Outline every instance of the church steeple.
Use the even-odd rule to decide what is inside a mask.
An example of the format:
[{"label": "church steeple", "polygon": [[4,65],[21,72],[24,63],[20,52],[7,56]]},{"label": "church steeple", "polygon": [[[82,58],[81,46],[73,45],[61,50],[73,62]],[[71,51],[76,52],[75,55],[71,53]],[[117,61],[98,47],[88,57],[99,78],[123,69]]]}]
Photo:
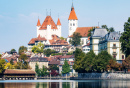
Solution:
[{"label": "church steeple", "polygon": [[68,20],[78,20],[78,19],[75,12],[73,4],[73,3],[72,1],[72,5],[70,14]]},{"label": "church steeple", "polygon": [[38,19],[37,26],[41,26],[39,18]]}]

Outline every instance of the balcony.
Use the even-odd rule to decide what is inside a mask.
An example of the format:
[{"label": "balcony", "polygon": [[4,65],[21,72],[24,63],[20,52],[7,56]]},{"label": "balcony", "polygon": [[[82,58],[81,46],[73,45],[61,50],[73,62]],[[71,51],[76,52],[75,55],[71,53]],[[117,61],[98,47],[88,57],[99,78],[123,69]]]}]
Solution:
[{"label": "balcony", "polygon": [[116,55],[117,55],[117,52],[114,52],[111,54]]}]

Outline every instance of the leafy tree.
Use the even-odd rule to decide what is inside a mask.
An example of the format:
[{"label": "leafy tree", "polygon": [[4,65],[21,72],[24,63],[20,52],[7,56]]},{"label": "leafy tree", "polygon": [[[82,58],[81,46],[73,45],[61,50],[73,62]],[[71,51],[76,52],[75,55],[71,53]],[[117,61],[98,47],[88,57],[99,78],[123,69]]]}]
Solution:
[{"label": "leafy tree", "polygon": [[94,67],[95,63],[94,65],[95,57],[96,56],[95,53],[92,51],[91,51],[87,53],[84,58],[84,67],[86,72],[90,72],[94,71]]},{"label": "leafy tree", "polygon": [[97,70],[97,72],[102,72],[107,71],[107,65],[109,64],[109,60],[114,58],[109,54],[108,53],[107,51],[101,51],[96,58],[95,66],[95,70]]},{"label": "leafy tree", "polygon": [[109,32],[114,32],[116,30],[112,27],[110,27],[109,30]]},{"label": "leafy tree", "polygon": [[62,37],[59,38],[62,40],[66,40],[66,38]]},{"label": "leafy tree", "polygon": [[130,69],[130,55],[123,61],[122,66],[126,73],[127,68],[128,69]]},{"label": "leafy tree", "polygon": [[57,70],[58,72],[59,68],[58,69],[57,65],[53,65],[53,64],[49,66],[49,69],[52,70]]},{"label": "leafy tree", "polygon": [[74,56],[75,54],[75,59],[73,67],[74,68],[76,72],[83,73],[85,72],[84,66],[83,62],[84,63],[85,52],[84,54],[81,49],[76,48],[75,52]]},{"label": "leafy tree", "polygon": [[17,51],[15,49],[11,49],[11,54],[12,54]]},{"label": "leafy tree", "polygon": [[12,63],[8,63],[5,65],[5,69],[14,69],[14,65],[10,64]]},{"label": "leafy tree", "polygon": [[48,73],[47,72],[47,68],[45,68],[44,64],[41,70],[40,68],[40,72],[42,77],[47,75]]},{"label": "leafy tree", "polygon": [[86,36],[90,37],[91,35],[92,30],[93,32],[93,28],[88,31],[88,35]]},{"label": "leafy tree", "polygon": [[43,45],[40,41],[36,47],[35,44],[32,48],[32,52],[37,53],[43,53],[44,45],[44,43]]},{"label": "leafy tree", "polygon": [[39,77],[40,75],[40,71],[39,66],[36,62],[35,68],[35,72],[36,72]]},{"label": "leafy tree", "polygon": [[78,33],[74,32],[72,39],[70,43],[75,46],[76,46],[80,45],[81,39],[79,38],[83,37],[79,34],[81,33]]},{"label": "leafy tree", "polygon": [[129,17],[127,22],[125,22],[124,27],[124,32],[123,32],[121,37],[120,38],[121,45],[121,49],[126,55],[127,58],[130,54],[130,17]]},{"label": "leafy tree", "polygon": [[20,67],[22,69],[28,69],[29,67],[28,62],[26,60],[29,58],[25,55],[27,54],[21,54],[19,58],[18,57],[19,61],[18,64],[18,69]]},{"label": "leafy tree", "polygon": [[70,68],[70,67],[66,59],[65,58],[64,65],[62,67],[62,73],[65,74],[69,73],[71,71]]},{"label": "leafy tree", "polygon": [[40,53],[40,49],[36,46],[34,45],[32,48],[32,52],[35,53]]},{"label": "leafy tree", "polygon": [[44,53],[48,58],[52,53],[53,55],[56,51],[49,49],[45,49],[44,52]]},{"label": "leafy tree", "polygon": [[0,73],[2,73],[5,69],[5,62],[6,64],[5,60],[0,58]]},{"label": "leafy tree", "polygon": [[11,66],[12,65],[14,64],[13,59],[10,60],[10,61]]},{"label": "leafy tree", "polygon": [[18,52],[19,50],[19,54],[23,54],[22,53],[27,51],[27,47],[23,46],[20,46]]}]

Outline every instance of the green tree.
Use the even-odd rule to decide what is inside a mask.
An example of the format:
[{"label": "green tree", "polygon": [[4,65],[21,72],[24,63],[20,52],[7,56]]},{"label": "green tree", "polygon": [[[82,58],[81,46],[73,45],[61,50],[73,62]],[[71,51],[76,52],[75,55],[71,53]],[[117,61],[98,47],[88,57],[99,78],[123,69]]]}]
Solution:
[{"label": "green tree", "polygon": [[86,72],[90,72],[94,71],[94,67],[95,63],[94,64],[95,60],[95,56],[96,56],[94,52],[92,51],[91,51],[87,53],[84,58],[84,67]]},{"label": "green tree", "polygon": [[23,54],[22,53],[27,51],[27,47],[23,46],[20,46],[18,52],[19,50],[19,54]]},{"label": "green tree", "polygon": [[70,68],[70,67],[66,59],[65,59],[64,63],[62,67],[62,73],[65,74],[69,73],[71,71]]},{"label": "green tree", "polygon": [[17,51],[15,49],[11,49],[11,54],[12,54]]},{"label": "green tree", "polygon": [[47,75],[48,73],[47,72],[47,68],[43,65],[42,69],[40,69],[41,71],[41,75],[42,77]]},{"label": "green tree", "polygon": [[[18,66],[21,66],[20,67],[20,69],[28,69],[29,67],[28,62],[26,60],[29,58],[25,55],[27,54],[21,54],[19,58],[17,59],[19,59]],[[18,67],[18,68],[19,68],[19,67]]]},{"label": "green tree", "polygon": [[76,46],[80,45],[81,39],[79,38],[83,37],[79,34],[81,33],[78,33],[74,32],[72,39],[70,43],[75,46]]},{"label": "green tree", "polygon": [[10,60],[10,61],[11,66],[12,65],[14,64],[13,59]]},{"label": "green tree", "polygon": [[35,67],[35,72],[36,72],[39,77],[40,75],[40,71],[39,66],[36,62]]},{"label": "green tree", "polygon": [[124,32],[123,32],[121,37],[120,38],[121,45],[121,49],[125,54],[127,58],[130,54],[130,17],[129,17],[127,22],[125,22],[124,27]]},{"label": "green tree", "polygon": [[110,27],[109,30],[109,32],[115,32],[115,29],[112,27]]},{"label": "green tree", "polygon": [[46,56],[49,57],[50,55],[55,53],[56,51],[50,49],[46,49],[43,51]]},{"label": "green tree", "polygon": [[74,65],[73,66],[73,70],[74,68],[76,72],[83,73],[85,72],[84,65],[84,61],[85,53],[83,53],[81,49],[76,48],[75,52],[74,56],[75,55]]},{"label": "green tree", "polygon": [[99,56],[95,57],[96,59],[95,63],[95,67],[94,67],[96,71],[97,69],[97,72],[102,72],[107,71],[107,65],[109,64],[109,60],[114,58],[109,54],[108,53],[107,51],[102,51],[97,55]]},{"label": "green tree", "polygon": [[49,66],[49,69],[52,70],[58,70],[60,69],[56,66],[58,65],[53,65],[53,64]]},{"label": "green tree", "polygon": [[88,35],[86,36],[90,37],[91,35],[92,30],[93,32],[93,28],[88,31]]},{"label": "green tree", "polygon": [[32,52],[35,53],[40,53],[40,49],[36,46],[34,45],[32,48]]},{"label": "green tree", "polygon": [[5,69],[5,62],[6,64],[5,60],[0,58],[0,73],[2,73]]}]

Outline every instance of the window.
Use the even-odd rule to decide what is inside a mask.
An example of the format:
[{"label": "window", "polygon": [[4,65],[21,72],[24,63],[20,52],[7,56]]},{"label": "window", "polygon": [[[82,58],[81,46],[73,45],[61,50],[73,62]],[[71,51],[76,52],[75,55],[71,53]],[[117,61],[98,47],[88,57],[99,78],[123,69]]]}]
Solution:
[{"label": "window", "polygon": [[70,26],[72,26],[72,23],[70,23]]},{"label": "window", "polygon": [[116,44],[113,44],[113,47],[116,47]]},{"label": "window", "polygon": [[73,26],[75,26],[75,23],[73,23]]},{"label": "window", "polygon": [[115,41],[115,36],[114,39]]},{"label": "window", "polygon": [[116,55],[113,55],[113,58],[116,58]]},{"label": "window", "polygon": [[122,55],[122,59],[124,59],[124,55]]}]

